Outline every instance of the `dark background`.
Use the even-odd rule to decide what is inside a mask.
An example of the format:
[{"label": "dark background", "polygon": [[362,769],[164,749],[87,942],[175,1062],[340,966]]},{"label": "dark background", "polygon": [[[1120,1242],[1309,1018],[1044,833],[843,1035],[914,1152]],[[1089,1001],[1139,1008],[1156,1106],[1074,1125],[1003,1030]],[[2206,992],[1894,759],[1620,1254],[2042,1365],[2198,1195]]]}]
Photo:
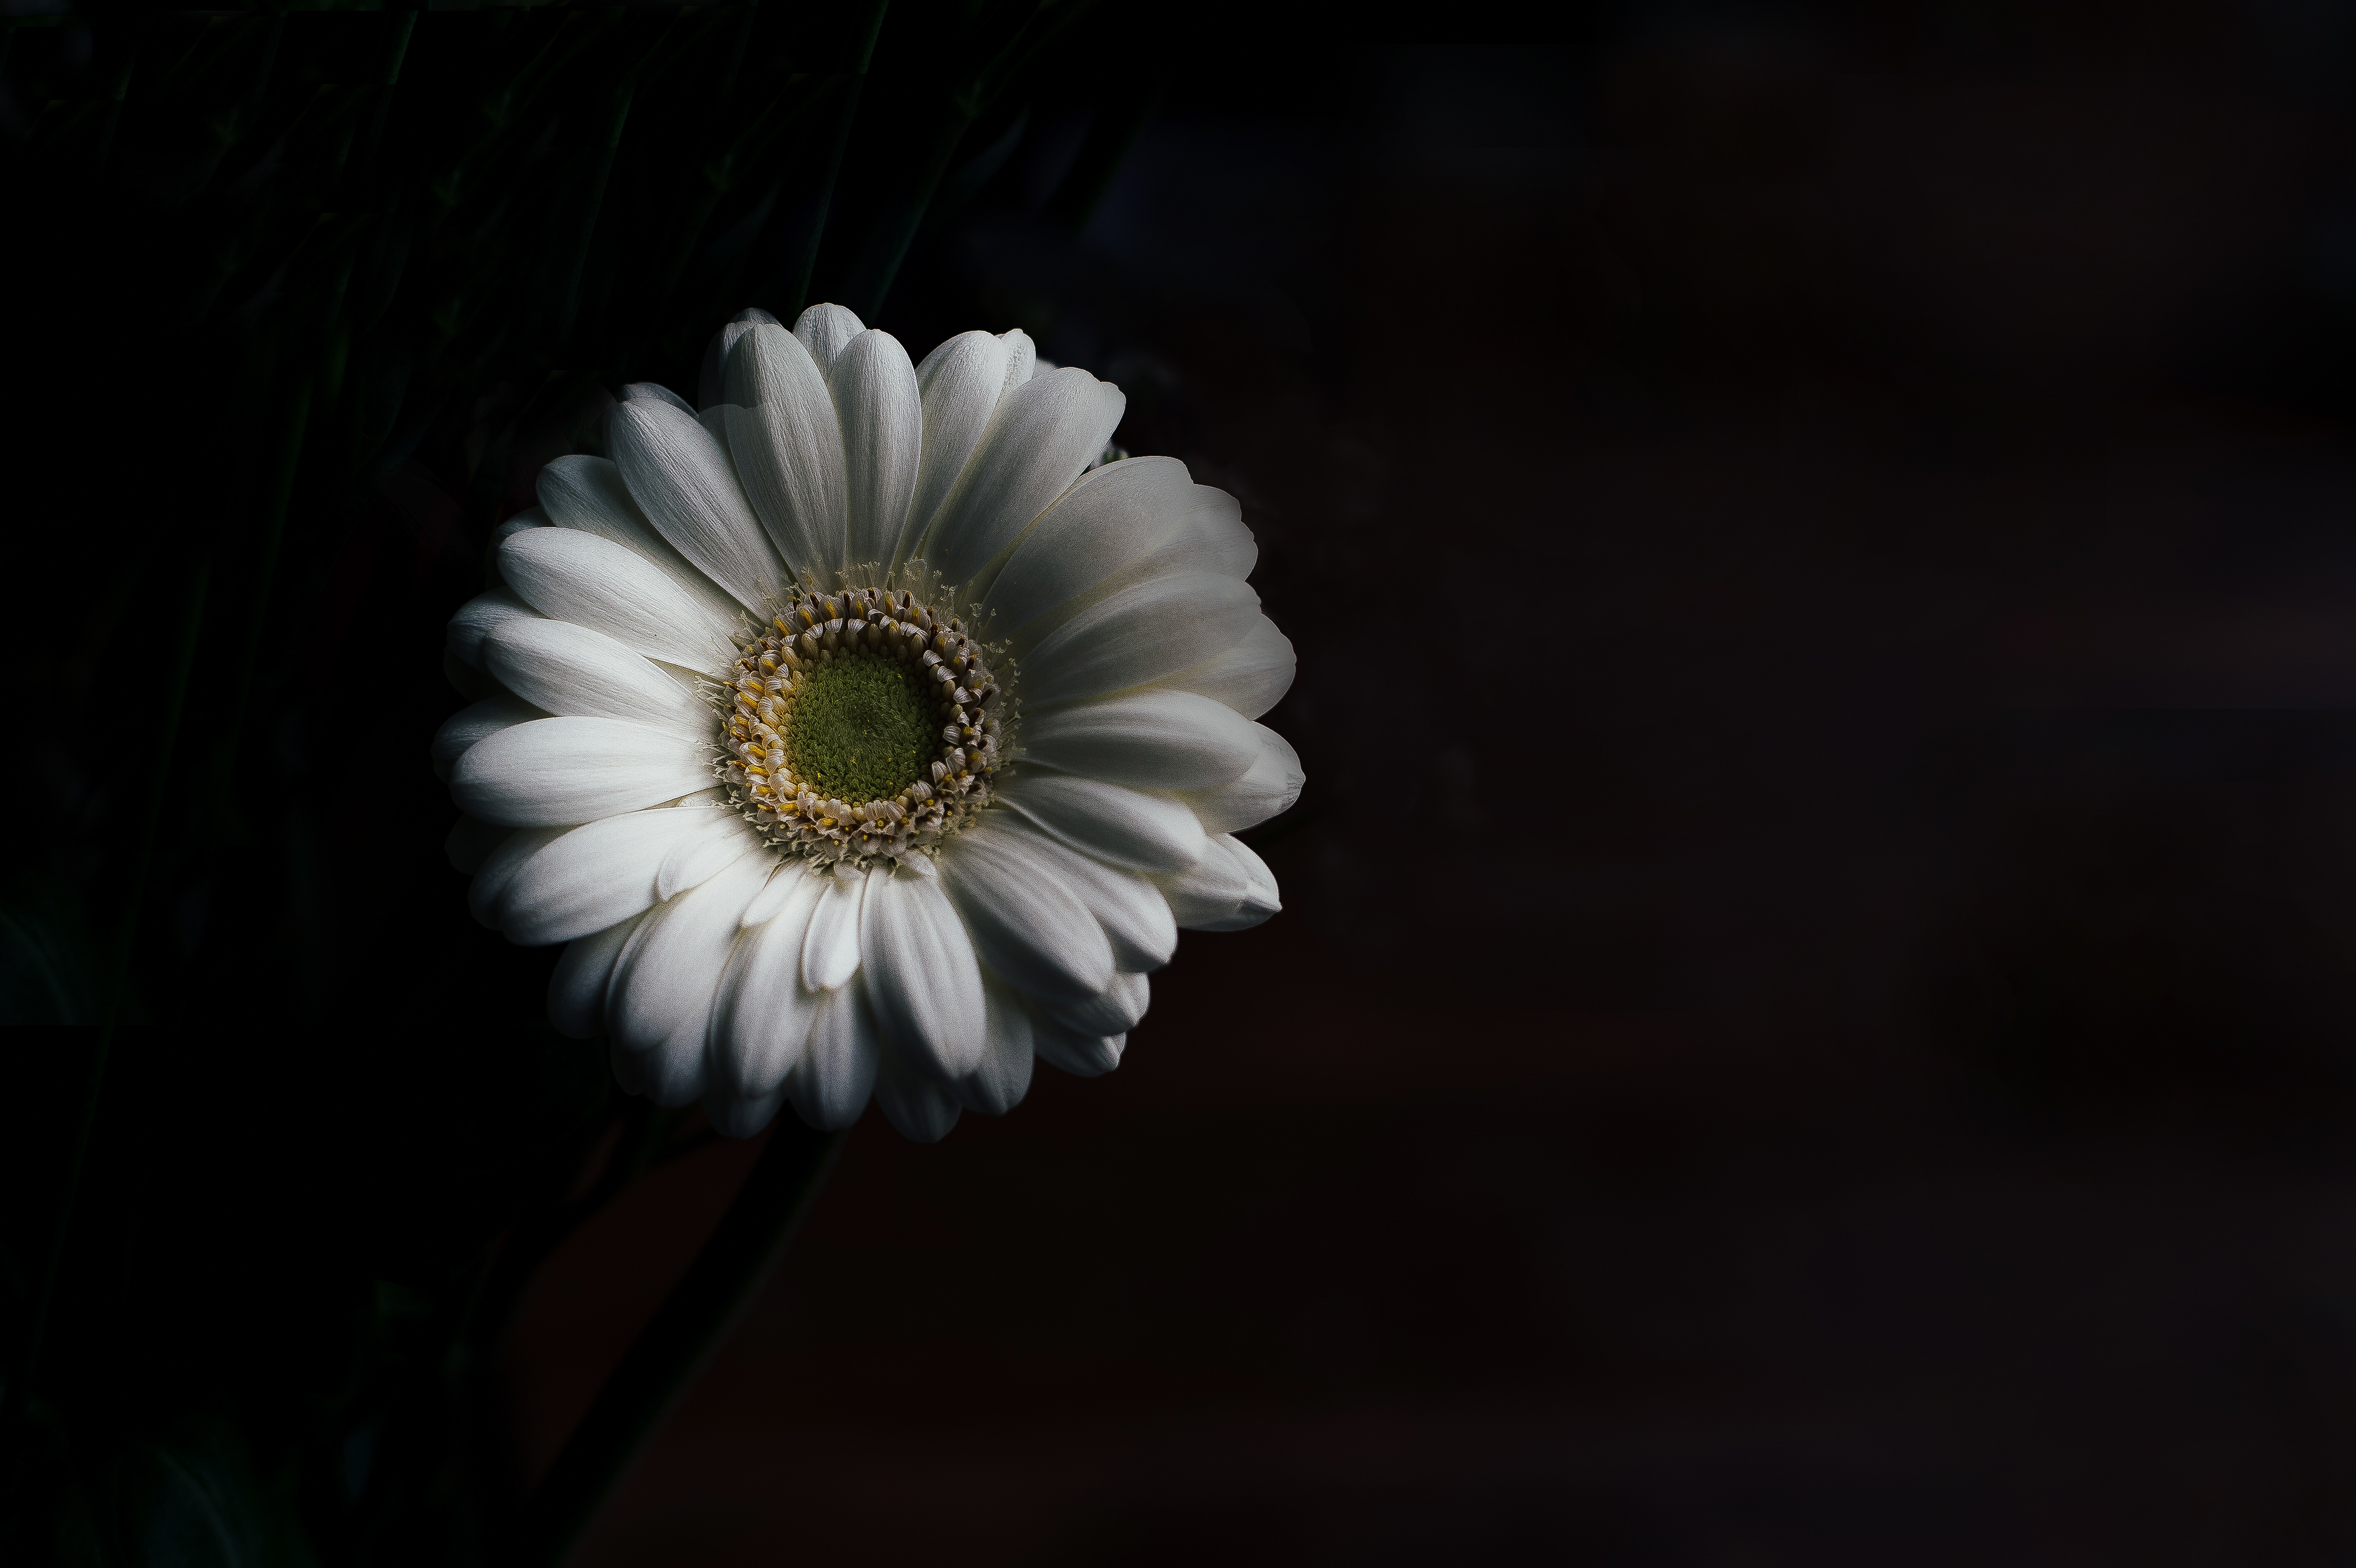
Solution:
[{"label": "dark background", "polygon": [[[963,157],[969,199],[929,223],[873,320],[919,353],[956,329],[1021,325],[1049,356],[1119,381],[1130,398],[1119,440],[1233,491],[1261,544],[1256,584],[1301,653],[1297,684],[1268,721],[1294,741],[1310,775],[1301,805],[1258,837],[1286,910],[1242,934],[1188,935],[1119,1072],[1083,1083],[1046,1071],[1001,1122],[969,1116],[941,1146],[855,1135],[784,1270],[628,1479],[582,1562],[2332,1564],[2356,1557],[2356,25],[2339,7],[2297,4],[1593,7],[1511,45],[1395,46],[1355,27],[1249,12],[1134,12],[1067,69],[1084,90],[982,125]],[[439,1237],[501,1223],[525,1137],[594,1067],[530,1030],[550,955],[519,954],[466,921],[461,880],[434,857],[448,812],[422,761],[434,721],[460,704],[394,654],[364,784],[309,837],[258,827],[252,859],[271,867],[232,938],[199,935],[142,995],[92,1160],[102,1185],[80,1275],[147,1290],[140,1378],[86,1371],[60,1378],[101,1412],[169,1413],[287,1360],[358,1284],[446,1291]],[[753,1150],[685,1153],[633,1189],[554,1254],[503,1351],[516,1464],[541,1467],[714,1221]],[[91,742],[122,664],[89,574],[11,677],[31,748],[17,773],[18,860],[85,890],[104,874],[109,810]],[[315,607],[352,580],[359,622],[431,628],[477,584],[497,496],[433,466],[434,438],[301,591]],[[12,1246],[47,1213],[87,1036],[20,1036]],[[326,789],[316,731],[325,682],[278,692],[285,776],[249,792],[257,823]],[[205,941],[274,945],[281,994],[206,994]],[[1116,114],[1156,105],[1092,206],[1066,188]],[[334,890],[330,920],[272,880],[304,854]],[[105,1362],[121,1304],[75,1330],[71,1368]],[[87,412],[134,450],[157,395]]]}]

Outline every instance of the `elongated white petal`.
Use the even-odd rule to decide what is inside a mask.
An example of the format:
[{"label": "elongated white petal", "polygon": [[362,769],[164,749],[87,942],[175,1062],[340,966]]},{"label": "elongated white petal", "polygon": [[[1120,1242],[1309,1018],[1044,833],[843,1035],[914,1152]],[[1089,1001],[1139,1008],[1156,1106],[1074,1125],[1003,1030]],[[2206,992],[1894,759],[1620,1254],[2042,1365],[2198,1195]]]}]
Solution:
[{"label": "elongated white petal", "polygon": [[[807,904],[798,919],[806,925],[809,911],[813,911],[830,879],[813,871],[807,861],[794,859],[780,861],[768,882],[745,911],[742,923],[748,928],[766,923],[785,912],[789,904]],[[797,973],[798,975],[799,951],[797,947]]]},{"label": "elongated white petal", "polygon": [[624,386],[621,401],[657,401],[694,418],[697,410],[683,398],[659,383],[642,382]]},{"label": "elongated white petal", "polygon": [[503,895],[525,864],[567,829],[561,827],[535,827],[510,834],[487,854],[468,885],[469,912],[478,923],[495,929],[498,927],[498,912]]},{"label": "elongated white petal", "polygon": [[657,874],[656,886],[658,900],[664,901],[714,876],[739,859],[760,851],[763,843],[751,826],[737,813],[725,807],[703,813],[712,821],[706,830],[680,842],[667,854]]},{"label": "elongated white petal", "polygon": [[1278,886],[1272,872],[1254,849],[1229,836],[1213,841],[1224,847],[1247,874],[1248,890],[1237,909],[1221,917],[1203,923],[1197,929],[1214,932],[1243,930],[1259,924],[1281,910]]},{"label": "elongated white petal", "polygon": [[1102,1036],[1072,1028],[1043,1014],[1033,1018],[1033,1049],[1038,1059],[1076,1076],[1095,1078],[1118,1068],[1125,1047],[1126,1030]]},{"label": "elongated white petal", "polygon": [[998,801],[1022,815],[1052,837],[1110,863],[1149,872],[1167,872],[1184,869],[1202,858],[1206,846],[1204,829],[1189,802],[1075,776],[1025,769],[999,792]]},{"label": "elongated white petal", "polygon": [[846,984],[860,968],[860,907],[866,891],[866,880],[846,867],[840,867],[830,880],[815,911],[807,936],[802,959],[803,984],[812,991],[835,989]]},{"label": "elongated white petal", "polygon": [[873,1090],[876,1103],[894,1129],[913,1143],[936,1143],[952,1130],[960,1114],[960,1104],[948,1085],[928,1071],[924,1063],[909,1061],[906,1050],[895,1047],[887,1037]]},{"label": "elongated white petal", "polygon": [[1041,641],[1022,663],[1025,705],[1041,706],[1139,687],[1217,656],[1240,643],[1261,617],[1258,594],[1243,581],[1214,573],[1181,572],[1153,578],[1128,588],[1085,610]]},{"label": "elongated white petal", "polygon": [[482,669],[481,644],[491,629],[512,619],[535,617],[541,613],[511,590],[496,590],[473,598],[455,612],[445,630],[445,647],[450,654],[470,668]]},{"label": "elongated white petal", "polygon": [[1054,770],[1143,788],[1203,789],[1240,777],[1262,752],[1255,725],[1221,703],[1189,692],[1154,691],[1107,699],[1039,714],[1024,721],[1022,747],[1027,760]]},{"label": "elongated white petal", "polygon": [[756,607],[789,578],[757,521],[730,456],[693,414],[660,402],[632,401],[616,404],[608,416],[607,443],[634,500],[655,528],[691,562],[745,607]]},{"label": "elongated white petal", "polygon": [[495,526],[487,542],[491,586],[495,588],[507,586],[497,570],[497,552],[499,546],[510,535],[530,528],[549,526],[550,521],[543,508],[533,507],[512,516]]},{"label": "elongated white petal", "polygon": [[956,1077],[979,1066],[984,1047],[986,1018],[980,969],[963,923],[936,876],[878,868],[870,872],[861,914],[860,940],[864,982],[880,1029],[886,1041],[919,1057],[940,1077]]},{"label": "elongated white petal", "polygon": [[1168,457],[1141,457],[1110,464],[1087,473],[1039,519],[993,581],[981,608],[1006,635],[1018,635],[1041,616],[1099,586],[1130,566],[1191,535],[1191,494],[1196,488],[1183,464]]},{"label": "elongated white petal", "polygon": [[844,463],[841,432],[823,372],[802,342],[779,327],[757,325],[738,339],[726,368],[728,443],[754,509],[778,553],[795,571],[822,572],[845,564]]},{"label": "elongated white petal", "polygon": [[482,822],[461,813],[444,840],[445,856],[454,869],[470,875],[480,869],[490,854],[514,829]]},{"label": "elongated white petal", "polygon": [[500,549],[500,570],[524,601],[544,614],[599,630],[643,656],[704,672],[723,667],[736,656],[729,624],[716,618],[664,571],[624,546],[597,535],[566,528],[530,530],[509,539]]},{"label": "elongated white petal", "polygon": [[[660,1048],[670,1055],[692,1054],[701,1075],[704,1025],[714,1007],[718,984],[737,937],[739,915],[766,879],[766,868],[748,858],[651,912],[617,962],[607,1009],[608,1023],[616,1040],[626,1051],[645,1051]],[[692,1093],[667,1103],[684,1104],[702,1093],[700,1082]],[[666,1083],[678,1084],[681,1075],[676,1068],[663,1075]]]},{"label": "elongated white petal", "polygon": [[604,929],[640,912],[658,902],[657,877],[665,857],[681,843],[709,833],[722,812],[690,807],[629,812],[594,821],[564,833],[531,857],[510,881],[498,904],[498,923],[514,942],[532,946],[571,940]]},{"label": "elongated white petal", "polygon": [[740,312],[710,340],[702,360],[699,381],[699,409],[708,410],[723,402],[724,395],[724,377],[727,356],[739,337],[755,325],[779,325],[776,317],[763,309],[749,308]]},{"label": "elongated white petal", "polygon": [[594,534],[620,545],[656,566],[699,603],[716,625],[734,625],[739,607],[735,600],[691,563],[648,522],[630,495],[617,465],[606,458],[571,453],[553,460],[542,469],[537,483],[538,496],[552,525]]},{"label": "elongated white petal", "polygon": [[1215,656],[1152,682],[1157,687],[1191,691],[1215,699],[1248,718],[1257,719],[1277,704],[1293,683],[1297,659],[1290,641],[1264,615],[1258,618],[1239,642]]},{"label": "elongated white petal", "polygon": [[1058,861],[1036,852],[1032,838],[979,825],[954,837],[941,853],[941,880],[966,922],[980,959],[1023,991],[1081,997],[1106,989],[1115,970],[1113,953],[1102,928],[1080,896],[1062,880]]},{"label": "elongated white petal", "polygon": [[1161,875],[1153,879],[1171,908],[1175,923],[1182,929],[1202,929],[1207,924],[1222,922],[1237,912],[1251,889],[1251,876],[1242,861],[1229,851],[1234,839],[1220,836],[1209,838],[1204,859],[1183,871]]},{"label": "elongated white petal", "polygon": [[1101,452],[1119,421],[1126,400],[1117,389],[1076,368],[1066,368],[1034,377],[1002,398],[984,435],[933,522],[922,552],[949,581],[967,584],[969,591],[987,592],[984,567],[993,567]]},{"label": "elongated white petal", "polygon": [[787,1076],[787,1093],[803,1121],[819,1129],[844,1127],[857,1120],[873,1089],[880,1061],[880,1047],[862,987],[847,986],[821,994],[803,1056]]},{"label": "elongated white petal", "polygon": [[[437,778],[447,784],[455,761],[481,739],[514,725],[550,716],[549,712],[514,696],[499,695],[471,704],[444,720],[437,730],[429,752]],[[540,625],[552,624],[533,618]]]},{"label": "elongated white petal", "polygon": [[1261,754],[1247,773],[1228,784],[1205,790],[1185,792],[1178,796],[1197,815],[1206,834],[1231,834],[1269,819],[1290,808],[1299,797],[1306,778],[1296,752],[1282,736],[1263,725],[1255,725],[1262,745]]},{"label": "elongated white petal", "polygon": [[987,1014],[984,1051],[976,1069],[952,1082],[950,1092],[964,1108],[992,1115],[1004,1115],[1022,1101],[1028,1090],[1033,1067],[1033,1022],[1018,992],[987,972],[983,976]]},{"label": "elongated white petal", "polygon": [[1040,997],[1035,1004],[1040,1016],[1085,1037],[1106,1037],[1127,1034],[1144,1016],[1150,1001],[1149,977],[1141,973],[1125,972],[1116,976],[1114,983],[1105,992],[1078,1001],[1057,997]]},{"label": "elongated white petal", "polygon": [[569,1038],[585,1040],[604,1029],[605,1005],[615,965],[641,919],[635,915],[605,930],[573,940],[561,956],[551,977],[547,1000],[552,1024]]},{"label": "elongated white petal", "polygon": [[712,784],[708,748],[678,734],[611,719],[558,717],[519,724],[487,737],[461,756],[453,772],[452,795],[461,809],[486,821],[514,826],[574,825],[698,793]]},{"label": "elongated white petal", "polygon": [[1203,860],[1186,871],[1156,878],[1179,927],[1211,932],[1240,930],[1260,923],[1281,908],[1275,880],[1260,857],[1230,835],[1214,835]]},{"label": "elongated white petal", "polygon": [[493,630],[484,641],[485,669],[528,702],[552,715],[619,719],[699,738],[712,736],[718,724],[712,709],[648,660],[605,633],[570,622],[534,618],[513,620]]},{"label": "elongated white petal", "polygon": [[823,303],[808,306],[795,323],[792,336],[803,346],[816,366],[823,371],[829,369],[844,348],[866,330],[860,317],[847,307],[836,304]]},{"label": "elongated white petal", "polygon": [[1038,368],[1035,344],[1019,326],[997,335],[1007,348],[1007,368],[1001,390],[1001,397],[1032,379]]},{"label": "elongated white petal", "polygon": [[930,353],[917,368],[924,424],[919,474],[903,540],[903,559],[922,549],[937,514],[988,428],[1005,383],[1009,346],[987,332],[971,331],[948,340]]},{"label": "elongated white petal", "polygon": [[[800,952],[816,897],[794,898],[771,918],[746,930],[737,940],[721,985],[712,1033],[712,1062],[717,1083],[734,1095],[757,1099],[781,1092],[788,1075],[800,1061],[825,993],[811,993],[799,983]],[[790,884],[798,888],[815,886],[815,880],[804,877]]]},{"label": "elongated white petal", "polygon": [[1010,848],[1030,859],[1036,876],[1052,880],[1076,895],[1102,926],[1119,970],[1146,970],[1165,965],[1175,951],[1178,934],[1166,903],[1152,883],[1138,873],[1110,866],[1063,845],[1019,817],[971,827],[959,837],[1004,835]]},{"label": "elongated white petal", "polygon": [[916,484],[923,433],[922,404],[914,368],[899,340],[881,331],[867,331],[851,339],[833,360],[827,380],[839,417],[845,464],[846,564],[874,563],[884,568],[893,564]]}]

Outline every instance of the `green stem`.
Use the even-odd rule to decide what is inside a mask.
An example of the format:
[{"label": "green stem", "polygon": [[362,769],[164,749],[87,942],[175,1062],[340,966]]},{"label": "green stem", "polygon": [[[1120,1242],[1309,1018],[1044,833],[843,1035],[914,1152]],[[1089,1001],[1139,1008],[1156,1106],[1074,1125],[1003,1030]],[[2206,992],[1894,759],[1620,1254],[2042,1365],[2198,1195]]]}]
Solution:
[{"label": "green stem", "polygon": [[786,322],[793,323],[806,305],[821,242],[829,219],[835,188],[888,0],[868,0],[862,19],[861,40],[852,73],[830,145],[813,222],[795,283],[782,315]]},{"label": "green stem", "polygon": [[19,1372],[7,1390],[12,1428],[26,1412],[36,1378],[95,1121],[103,1091],[123,995],[129,985],[131,961],[166,796],[166,789],[208,593],[210,562],[200,561],[189,586],[153,758],[130,878],[113,936],[104,991],[101,1026],[75,1128],[64,1189],[29,1325]]},{"label": "green stem", "polygon": [[788,1112],[778,1119],[761,1157],[703,1250],[606,1382],[526,1506],[519,1521],[511,1560],[529,1568],[558,1568],[590,1523],[596,1511],[677,1402],[708,1364],[784,1252],[848,1135],[810,1130]]}]

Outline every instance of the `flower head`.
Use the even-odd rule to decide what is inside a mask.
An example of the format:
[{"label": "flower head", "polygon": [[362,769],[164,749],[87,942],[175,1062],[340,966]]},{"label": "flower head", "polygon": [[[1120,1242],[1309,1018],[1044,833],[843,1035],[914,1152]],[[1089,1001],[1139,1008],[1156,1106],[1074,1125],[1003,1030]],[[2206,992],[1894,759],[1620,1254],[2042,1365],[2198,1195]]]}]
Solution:
[{"label": "flower head", "polygon": [[451,839],[477,917],[522,944],[569,943],[550,987],[552,1020],[577,1038],[606,1032],[620,1082],[669,1105],[700,1100],[721,1130],[749,1136],[788,1102],[813,1125],[847,1125],[873,1094],[901,1132],[937,1139],[965,1108],[1002,1113],[1026,1092],[1034,1056],[1082,1075],[1111,1070],[1182,928],[1232,931],[1279,908],[1274,878],[1234,833],[1289,807],[1302,784],[1293,749],[1257,720],[1290,685],[1294,655],[1245,582],[1257,551],[1234,500],[1165,457],[1102,461],[1125,400],[1110,384],[1039,361],[1023,332],[961,334],[914,366],[897,341],[836,305],[816,305],[790,331],[757,310],[729,323],[706,355],[700,411],[661,387],[630,386],[607,421],[608,458],[562,457],[541,474],[538,507],[502,526],[493,558],[499,586],[464,605],[449,626],[452,657],[490,694],[444,724],[434,749],[464,816]]}]

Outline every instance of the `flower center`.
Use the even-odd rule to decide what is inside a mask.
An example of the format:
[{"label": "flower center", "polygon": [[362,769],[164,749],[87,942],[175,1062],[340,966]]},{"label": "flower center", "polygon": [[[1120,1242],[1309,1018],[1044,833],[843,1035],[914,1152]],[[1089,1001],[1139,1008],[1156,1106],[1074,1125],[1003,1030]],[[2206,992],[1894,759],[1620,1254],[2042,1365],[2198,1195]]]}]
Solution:
[{"label": "flower center", "polygon": [[784,603],[733,665],[715,698],[725,706],[721,773],[736,805],[777,850],[820,861],[900,859],[930,848],[988,801],[991,776],[1001,764],[1002,702],[998,683],[960,620],[937,614],[909,593],[863,587],[830,593],[806,592]]}]

